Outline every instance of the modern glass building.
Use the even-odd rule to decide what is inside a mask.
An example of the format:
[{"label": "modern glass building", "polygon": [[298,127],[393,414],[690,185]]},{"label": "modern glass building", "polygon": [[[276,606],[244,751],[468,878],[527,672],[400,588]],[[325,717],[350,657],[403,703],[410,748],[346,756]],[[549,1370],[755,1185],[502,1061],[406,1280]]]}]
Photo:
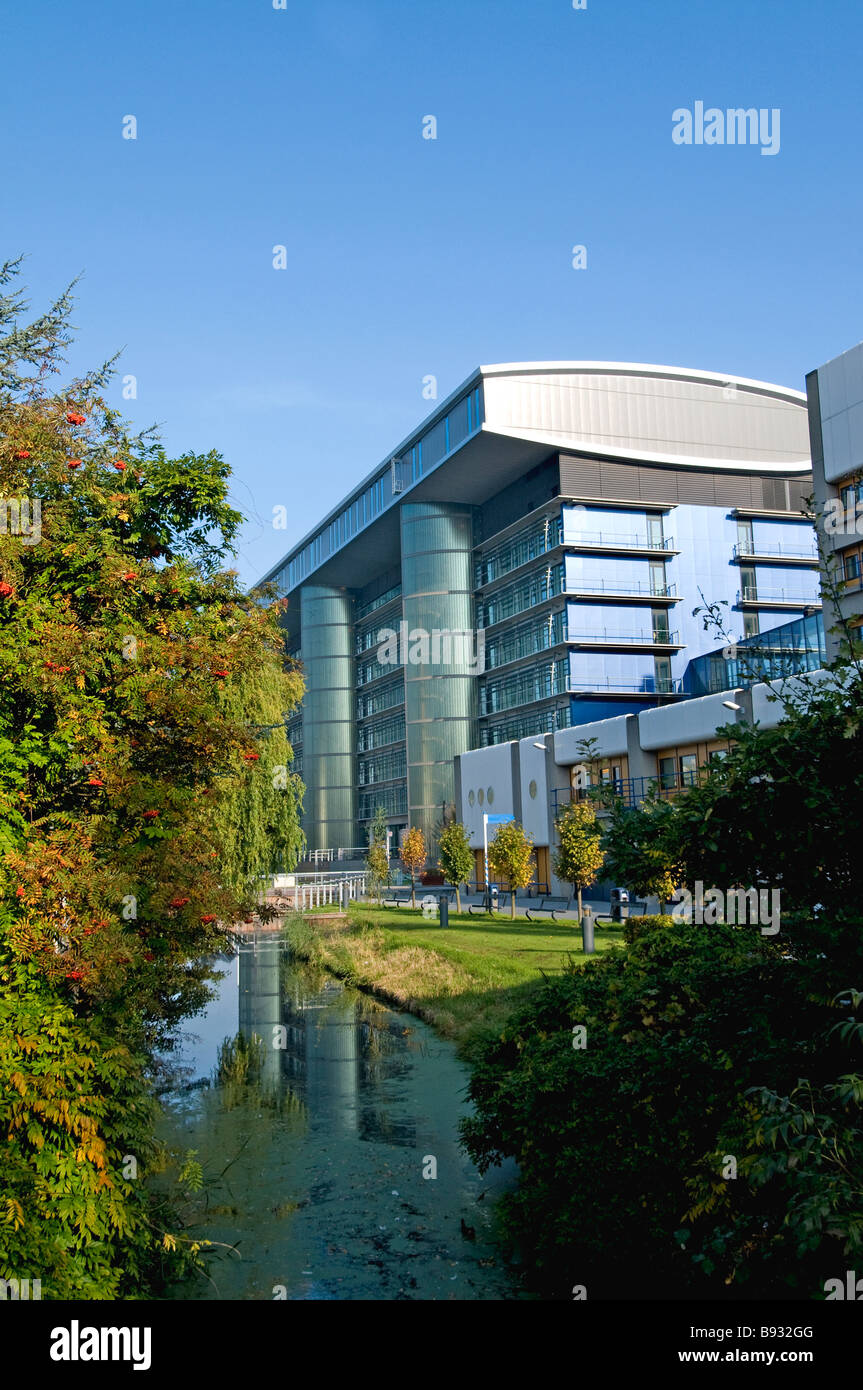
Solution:
[{"label": "modern glass building", "polygon": [[444,808],[454,801],[454,758],[470,749],[492,746],[685,699],[684,674],[693,658],[716,648],[716,636],[692,610],[719,602],[735,638],[754,637],[820,606],[817,551],[803,504],[812,488],[805,395],[778,386],[687,369],[606,363],[527,363],[479,368],[266,575],[290,600],[285,620],[289,647],[306,665],[307,694],[290,732],[307,791],[305,824],[310,850],[361,845],[378,806],[394,830],[420,824],[430,841]]},{"label": "modern glass building", "polygon": [[827,659],[823,612],[814,611],[802,617],[695,658],[690,663],[684,678],[685,689],[694,697],[717,693],[733,687],[745,688],[759,682],[781,680],[791,676],[823,669]]},{"label": "modern glass building", "polygon": [[843,640],[858,649],[863,643],[863,342],[807,375],[807,380],[815,504],[822,543],[827,609],[827,643],[831,658],[838,656]]}]

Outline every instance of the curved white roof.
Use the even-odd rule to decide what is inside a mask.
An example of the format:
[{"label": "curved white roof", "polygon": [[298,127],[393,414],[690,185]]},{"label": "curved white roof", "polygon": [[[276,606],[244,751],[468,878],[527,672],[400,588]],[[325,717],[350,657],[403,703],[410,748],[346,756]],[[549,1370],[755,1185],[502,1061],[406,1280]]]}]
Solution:
[{"label": "curved white roof", "polygon": [[696,369],[632,363],[584,362],[525,362],[481,367],[485,402],[485,431],[580,452],[598,452],[607,456],[686,467],[762,470],[788,474],[807,473],[811,466],[805,393],[778,385]]}]

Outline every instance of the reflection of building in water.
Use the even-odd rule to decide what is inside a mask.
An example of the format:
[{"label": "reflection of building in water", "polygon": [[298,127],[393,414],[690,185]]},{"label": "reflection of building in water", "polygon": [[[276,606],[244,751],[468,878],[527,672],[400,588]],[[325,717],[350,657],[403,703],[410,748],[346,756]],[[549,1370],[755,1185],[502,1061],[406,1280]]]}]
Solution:
[{"label": "reflection of building in water", "polygon": [[239,1030],[248,1041],[256,1034],[264,1042],[261,1079],[263,1086],[278,1086],[281,1078],[281,1050],[273,1047],[275,1031],[281,1023],[281,990],[280,971],[281,955],[278,943],[254,938],[241,946],[238,958],[239,982]]},{"label": "reflection of building in water", "polygon": [[[335,1133],[359,1133],[359,1138],[413,1146],[417,1127],[412,1116],[401,1117],[393,1107],[388,1089],[410,1066],[410,1030],[389,1022],[390,1016],[368,1000],[330,980],[312,992],[306,987],[302,971],[292,971],[281,943],[253,938],[243,943],[238,958],[239,982],[239,1029],[245,1037],[261,1036],[265,1047],[263,1081],[289,1087],[303,1097],[315,1122],[329,1124]],[[285,1046],[273,1049],[274,1030],[281,1025],[285,1031]]]}]

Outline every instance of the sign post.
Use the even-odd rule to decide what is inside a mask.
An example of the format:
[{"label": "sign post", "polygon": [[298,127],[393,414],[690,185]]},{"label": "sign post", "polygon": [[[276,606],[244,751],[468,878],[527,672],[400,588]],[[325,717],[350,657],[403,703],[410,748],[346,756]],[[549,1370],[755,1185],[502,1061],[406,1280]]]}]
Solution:
[{"label": "sign post", "polygon": [[514,821],[515,817],[511,814],[492,814],[484,813],[483,820],[484,854],[485,885],[490,904],[491,900],[491,892],[489,880],[488,845],[488,824],[497,825]]}]

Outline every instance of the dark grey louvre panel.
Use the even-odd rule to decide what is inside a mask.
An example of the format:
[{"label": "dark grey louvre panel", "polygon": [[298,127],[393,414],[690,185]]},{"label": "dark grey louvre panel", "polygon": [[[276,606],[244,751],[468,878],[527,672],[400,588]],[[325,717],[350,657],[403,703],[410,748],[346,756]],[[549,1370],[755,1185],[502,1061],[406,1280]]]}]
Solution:
[{"label": "dark grey louvre panel", "polygon": [[604,497],[625,499],[639,497],[639,469],[636,465],[632,465],[603,461],[601,465],[601,473],[602,493]]},{"label": "dark grey louvre panel", "polygon": [[572,496],[598,497],[602,495],[601,489],[600,465],[598,460],[583,459],[561,456],[560,461],[560,482],[562,494]]},{"label": "dark grey louvre panel", "polygon": [[803,510],[806,505],[806,499],[813,494],[813,482],[812,477],[805,479],[792,480],[788,483],[790,507],[794,510]]},{"label": "dark grey louvre panel", "polygon": [[696,472],[688,473],[681,471],[678,475],[678,500],[682,503],[696,505],[715,505],[715,494],[713,476]]},{"label": "dark grey louvre panel", "polygon": [[640,481],[640,490],[636,495],[646,502],[666,503],[678,501],[678,471],[641,466],[638,470]]},{"label": "dark grey louvre panel", "polygon": [[766,477],[763,480],[763,488],[764,506],[769,509],[782,510],[788,510],[787,484],[785,480]]},{"label": "dark grey louvre panel", "polygon": [[728,507],[750,507],[752,503],[752,494],[751,479],[745,476],[726,474],[717,474],[714,478],[715,495],[717,505]]}]

